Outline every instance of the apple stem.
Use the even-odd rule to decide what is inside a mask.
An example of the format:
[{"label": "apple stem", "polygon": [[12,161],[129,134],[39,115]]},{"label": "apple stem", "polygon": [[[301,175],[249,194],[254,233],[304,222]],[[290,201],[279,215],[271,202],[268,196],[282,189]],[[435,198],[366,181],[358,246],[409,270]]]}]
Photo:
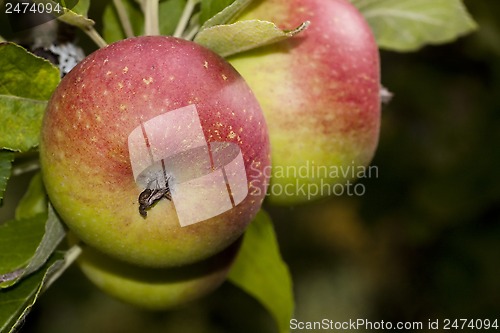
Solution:
[{"label": "apple stem", "polygon": [[12,170],[12,175],[14,176],[18,176],[22,174],[40,169],[40,164],[38,160],[34,160],[15,166]]},{"label": "apple stem", "polygon": [[102,37],[93,27],[88,27],[90,28],[85,28],[83,29],[86,34],[101,48],[102,48],[108,45],[107,43]]},{"label": "apple stem", "polygon": [[145,31],[145,35],[153,36],[156,35],[160,35],[159,24],[159,0],[144,0],[141,2],[143,11],[145,18],[145,25],[144,29]]},{"label": "apple stem", "polygon": [[184,8],[182,15],[178,23],[174,33],[173,36],[179,38],[181,38],[188,24],[190,18],[196,5],[201,1],[199,0],[188,0],[185,7]]},{"label": "apple stem", "polygon": [[187,40],[192,40],[194,37],[198,32],[200,28],[200,25],[198,24],[194,26],[188,31],[183,35],[183,38]]},{"label": "apple stem", "polygon": [[125,8],[123,4],[122,0],[113,0],[114,5],[123,28],[126,36],[127,38],[134,37],[134,34],[130,19],[129,18]]},{"label": "apple stem", "polygon": [[77,244],[73,246],[65,253],[64,258],[64,263],[62,267],[52,274],[44,285],[43,287],[43,291],[44,291],[49,288],[52,284],[54,282],[65,272],[68,267],[70,267],[73,262],[78,258],[82,251],[82,248]]}]

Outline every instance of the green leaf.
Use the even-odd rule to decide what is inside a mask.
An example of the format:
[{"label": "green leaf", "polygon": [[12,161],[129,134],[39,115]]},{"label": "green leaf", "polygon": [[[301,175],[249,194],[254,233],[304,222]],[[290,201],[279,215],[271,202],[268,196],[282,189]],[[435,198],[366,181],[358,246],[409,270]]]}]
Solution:
[{"label": "green leaf", "polygon": [[42,123],[43,116],[46,105],[46,101],[39,101],[20,98],[13,96],[0,96],[0,132],[3,134],[0,138],[0,148],[16,151],[25,152],[39,145],[39,135]]},{"label": "green leaf", "polygon": [[41,173],[37,173],[31,180],[27,191],[21,200],[16,208],[15,215],[16,220],[25,219],[32,217],[38,214],[47,212],[47,203],[46,194],[43,183]]},{"label": "green leaf", "polygon": [[10,221],[0,227],[0,287],[5,288],[11,286],[16,283],[22,278],[38,270],[47,260],[54,251],[65,235],[65,231],[63,226],[51,206],[49,206],[48,217],[43,213],[27,219]]},{"label": "green leaf", "polygon": [[6,188],[7,182],[10,177],[12,165],[12,161],[14,160],[14,153],[5,151],[0,151],[0,203],[3,198],[4,193]]},{"label": "green leaf", "polygon": [[51,12],[52,16],[64,15],[63,7],[64,8],[70,9],[82,15],[86,15],[90,4],[90,0],[62,0],[64,1],[58,0],[32,0],[36,3],[47,5],[51,5],[55,10]]},{"label": "green leaf", "polygon": [[[127,38],[120,22],[118,14],[115,7],[112,2],[108,2],[104,10],[103,17],[103,38],[109,43],[115,42]],[[144,34],[144,17],[140,7],[135,1],[129,0],[121,0],[129,18],[133,31],[136,36]]]},{"label": "green leaf", "polygon": [[235,0],[232,4],[226,7],[222,10],[206,21],[205,21],[199,31],[218,25],[222,25],[230,22],[240,14],[253,0]]},{"label": "green leaf", "polygon": [[461,36],[471,32],[478,27],[467,11],[461,0],[351,0],[368,21],[375,35],[379,47],[386,49],[398,51],[411,51],[416,50],[427,44],[436,44],[450,42]]},{"label": "green leaf", "polygon": [[279,328],[280,333],[284,333],[289,332],[289,323],[293,313],[294,304],[291,277],[286,264],[282,261],[271,220],[265,212],[260,211],[247,230],[239,253],[235,263],[232,268],[229,275],[229,280],[236,285],[260,301],[263,305],[273,316]]},{"label": "green leaf", "polygon": [[171,35],[173,34],[180,19],[182,15],[183,10],[186,4],[186,0],[169,0],[160,2],[159,7],[159,13],[160,31],[161,35]]},{"label": "green leaf", "polygon": [[0,97],[9,96],[44,101],[49,99],[53,91],[59,82],[60,75],[58,69],[45,59],[36,56],[30,53],[20,46],[9,42],[0,44],[0,68],[3,68],[0,72]]},{"label": "green leaf", "polygon": [[200,24],[204,24],[207,20],[211,18],[215,15],[220,12],[235,1],[236,0],[202,0],[201,3],[201,9],[200,16],[199,20]]},{"label": "green leaf", "polygon": [[48,216],[44,214],[40,214],[29,219],[13,220],[7,222],[0,226],[0,287],[9,286],[5,282],[15,279],[22,274],[23,269],[28,265],[43,237],[45,230],[45,222]]},{"label": "green leaf", "polygon": [[88,16],[88,12],[90,5],[90,0],[78,0],[76,4],[71,10],[75,13],[81,16],[86,17]]},{"label": "green leaf", "polygon": [[64,12],[62,15],[57,16],[57,19],[65,23],[78,27],[82,29],[87,29],[93,26],[96,23],[92,20],[87,18],[87,15],[90,4],[90,0],[80,0],[76,1],[71,1],[66,4],[75,6],[70,8],[64,5],[64,1],[40,0],[33,0],[36,2],[46,4],[52,4],[54,9],[57,4],[61,5]]},{"label": "green leaf", "polygon": [[60,271],[65,269],[64,262],[64,255],[58,252],[54,254],[44,266],[34,274],[21,281],[21,282],[10,288],[0,290],[0,332],[6,332],[13,333],[24,321],[27,315],[41,293],[50,283],[52,277]]},{"label": "green leaf", "polygon": [[70,25],[75,26],[83,30],[87,30],[94,26],[95,22],[87,17],[87,13],[89,4],[88,0],[78,1],[83,3],[82,4],[78,3],[73,9],[69,9],[63,6],[64,14],[56,18],[65,23]]},{"label": "green leaf", "polygon": [[272,22],[257,20],[246,20],[227,25],[218,25],[203,30],[198,33],[194,41],[208,48],[224,57],[284,40],[297,34],[307,28],[309,22],[305,22],[294,30],[281,30]]},{"label": "green leaf", "polygon": [[24,152],[38,145],[39,135],[42,120],[47,101],[58,84],[60,80],[59,70],[46,60],[30,53],[21,47],[13,43],[0,43],[0,50],[0,96],[0,134],[0,148]]}]

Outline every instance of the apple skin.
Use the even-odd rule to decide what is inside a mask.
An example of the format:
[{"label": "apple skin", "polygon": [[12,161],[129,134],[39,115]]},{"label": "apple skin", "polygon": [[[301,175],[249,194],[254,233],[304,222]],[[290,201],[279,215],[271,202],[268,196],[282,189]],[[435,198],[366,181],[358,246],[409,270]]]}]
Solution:
[{"label": "apple skin", "polygon": [[87,278],[91,281],[100,289],[106,293],[124,302],[150,310],[165,310],[174,308],[203,297],[215,290],[224,282],[238,252],[241,242],[241,238],[218,254],[199,262],[181,267],[161,268],[153,268],[137,266],[114,259],[88,246],[84,246],[82,254],[77,258],[77,264]]},{"label": "apple skin", "polygon": [[[146,219],[139,214],[138,196],[144,189],[136,184],[132,171],[127,139],[132,130],[156,116],[195,103],[206,142],[233,142],[241,149],[246,175],[249,180],[251,169],[261,170],[270,164],[269,141],[266,124],[258,102],[241,76],[222,58],[200,45],[173,37],[151,36],[127,39],[110,45],[91,54],[64,77],[48,103],[41,130],[40,155],[43,179],[51,203],[69,228],[85,243],[113,257],[133,264],[154,267],[166,267],[184,265],[205,259],[221,251],[240,237],[261,206],[264,197],[266,178],[262,176],[262,193],[251,193],[236,207],[204,221],[184,227],[180,226],[173,202],[166,199],[160,200],[149,210]],[[214,204],[201,187],[199,193],[190,198],[193,212],[205,206]]]},{"label": "apple skin", "polygon": [[[301,203],[330,194],[326,187],[348,182],[352,177],[335,177],[334,171],[348,170],[349,175],[370,164],[378,143],[380,120],[380,77],[378,49],[370,28],[360,13],[346,0],[256,0],[242,14],[239,20],[256,19],[272,21],[283,29],[292,29],[309,20],[309,27],[297,35],[282,42],[239,54],[227,59],[241,73],[256,95],[261,105],[268,124],[272,151],[272,174],[269,192],[269,202],[277,204],[292,204]],[[325,177],[312,174],[323,167],[331,175]],[[302,175],[296,176],[292,171],[302,168]],[[321,192],[315,195],[308,188]]]}]

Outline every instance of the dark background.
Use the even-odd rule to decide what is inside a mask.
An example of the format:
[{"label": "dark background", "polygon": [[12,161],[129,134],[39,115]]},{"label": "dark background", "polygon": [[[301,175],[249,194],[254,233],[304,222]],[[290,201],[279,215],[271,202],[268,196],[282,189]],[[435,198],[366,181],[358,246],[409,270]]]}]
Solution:
[{"label": "dark background", "polygon": [[[382,82],[396,96],[383,108],[380,144],[373,163],[379,169],[379,178],[362,180],[367,192],[363,197],[335,197],[308,205],[292,207],[267,207],[275,223],[283,255],[293,275],[296,295],[295,318],[305,321],[328,319],[339,321],[362,318],[374,321],[421,321],[463,318],[500,320],[500,22],[500,2],[493,0],[472,0],[465,3],[480,26],[480,30],[451,44],[427,47],[415,53],[382,52]],[[121,332],[149,332],[220,333],[273,332],[273,320],[256,301],[228,283],[208,297],[181,309],[165,313],[150,313],[118,302],[101,293],[73,267],[45,294],[27,319],[22,332]],[[83,46],[89,42],[82,36]]]}]

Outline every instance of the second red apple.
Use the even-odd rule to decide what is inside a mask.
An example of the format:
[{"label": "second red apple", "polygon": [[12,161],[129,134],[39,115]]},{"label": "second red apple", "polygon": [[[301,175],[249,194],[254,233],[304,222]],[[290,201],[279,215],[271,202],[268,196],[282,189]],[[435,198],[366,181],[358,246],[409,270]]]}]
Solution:
[{"label": "second red apple", "polygon": [[[298,35],[283,42],[240,54],[229,58],[230,63],[239,71],[252,88],[262,107],[268,124],[272,151],[272,178],[269,193],[271,202],[282,204],[302,203],[323,196],[347,194],[348,189],[343,186],[364,171],[364,167],[369,164],[377,147],[380,122],[380,102],[379,95],[380,85],[378,48],[369,26],[357,9],[346,0],[257,0],[241,15],[240,20],[259,19],[275,22],[281,29],[292,29],[309,20],[309,27]],[[253,174],[257,177],[258,169]]]}]

